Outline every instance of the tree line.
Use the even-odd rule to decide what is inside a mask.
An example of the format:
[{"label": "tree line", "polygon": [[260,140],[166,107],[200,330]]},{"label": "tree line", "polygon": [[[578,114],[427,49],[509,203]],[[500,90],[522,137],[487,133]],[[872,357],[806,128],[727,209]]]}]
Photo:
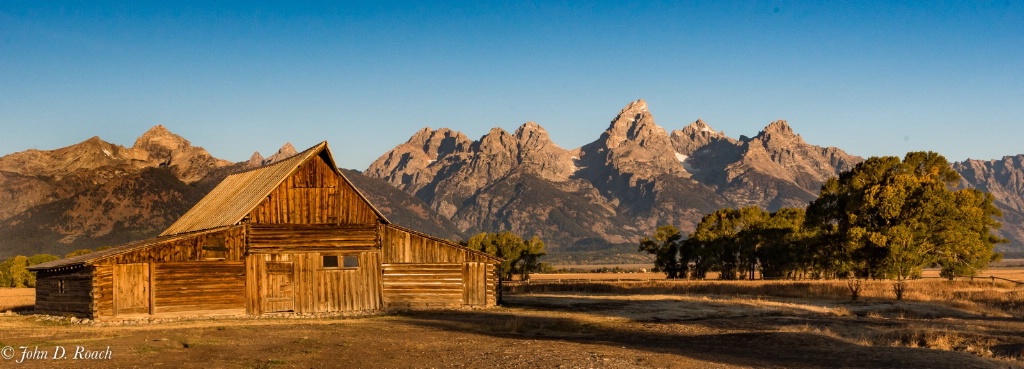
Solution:
[{"label": "tree line", "polygon": [[900,280],[919,277],[924,267],[939,267],[942,277],[972,276],[1002,255],[994,252],[994,245],[1009,242],[992,233],[1001,226],[997,218],[1002,216],[991,194],[974,189],[954,189],[961,177],[941,155],[931,152],[911,152],[901,160],[897,157],[872,157],[824,183],[818,197],[805,208],[783,208],[771,213],[757,207],[718,210],[703,217],[693,232],[685,236],[675,227],[668,225],[659,227],[654,234],[641,240],[638,250],[655,255],[655,268],[671,279],[683,278],[704,279],[709,272],[718,272],[720,279],[753,279],[759,271],[762,278],[887,278]]},{"label": "tree line", "polygon": [[[36,278],[35,273],[26,269],[30,266],[45,263],[51,261],[60,259],[60,256],[49,254],[38,254],[29,256],[18,255],[7,259],[0,264],[0,288],[14,288],[35,287]],[[79,249],[65,255],[64,257],[68,258],[110,248],[108,245],[95,250],[89,249]]]},{"label": "tree line", "polygon": [[534,236],[528,240],[523,240],[520,236],[508,231],[496,233],[480,233],[471,237],[464,245],[473,250],[479,250],[504,260],[497,266],[499,278],[504,281],[512,280],[513,276],[519,276],[520,280],[528,280],[530,273],[540,271],[544,265],[538,260],[546,254],[544,242],[538,237]]}]

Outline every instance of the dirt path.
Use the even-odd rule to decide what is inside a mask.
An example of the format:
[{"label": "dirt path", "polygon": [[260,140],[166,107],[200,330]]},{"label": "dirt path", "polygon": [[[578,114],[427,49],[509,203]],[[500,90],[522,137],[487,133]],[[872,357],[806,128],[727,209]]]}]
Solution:
[{"label": "dirt path", "polygon": [[[0,368],[82,367],[87,368],[302,368],[644,368],[823,367],[884,368],[888,367],[985,368],[1020,367],[1020,361],[985,358],[966,351],[906,347],[900,332],[953,332],[964,338],[972,331],[994,341],[1024,337],[1024,322],[1015,319],[978,317],[954,309],[938,310],[928,319],[905,319],[883,306],[852,306],[794,300],[776,301],[704,298],[681,296],[589,296],[537,295],[509,297],[509,307],[490,309],[405,314],[354,319],[255,319],[191,320],[164,323],[117,326],[94,326],[48,322],[25,316],[0,317],[0,346],[39,346],[41,351],[64,347],[70,357],[77,346],[100,351],[110,347],[112,360],[27,360],[19,365],[20,350],[12,360],[0,360]],[[923,344],[937,343],[941,336],[921,337]],[[889,333],[896,346],[877,344]]]}]

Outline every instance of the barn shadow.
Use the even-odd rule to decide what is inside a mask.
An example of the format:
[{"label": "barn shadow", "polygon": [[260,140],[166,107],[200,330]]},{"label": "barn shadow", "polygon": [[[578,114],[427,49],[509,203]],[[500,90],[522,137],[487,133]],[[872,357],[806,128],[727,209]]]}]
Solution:
[{"label": "barn shadow", "polygon": [[[574,312],[597,316],[616,310],[609,308],[605,312],[544,303],[517,307],[529,310],[522,314],[519,309],[494,309],[404,313],[409,324],[451,331],[459,331],[509,339],[524,339],[598,345],[661,354],[677,355],[703,361],[732,365],[760,367],[815,367],[882,368],[926,367],[937,368],[996,367],[995,363],[970,354],[915,348],[866,346],[812,330],[802,331],[793,327],[833,324],[828,318],[811,316],[777,316],[768,311],[752,313],[757,319],[743,321],[743,317],[718,317],[666,320],[627,320],[618,324],[594,324],[592,319],[584,319],[565,312]],[[622,305],[622,300],[596,299],[592,307]],[[685,326],[704,327],[695,333],[685,331]],[[870,329],[886,330],[884,322]]]}]

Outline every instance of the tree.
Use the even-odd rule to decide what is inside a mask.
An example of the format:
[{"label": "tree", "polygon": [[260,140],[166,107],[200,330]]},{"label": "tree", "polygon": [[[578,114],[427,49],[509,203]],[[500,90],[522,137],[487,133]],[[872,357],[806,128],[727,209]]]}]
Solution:
[{"label": "tree", "polygon": [[645,237],[640,241],[639,250],[650,254],[655,255],[655,264],[654,271],[666,273],[666,278],[671,279],[686,278],[690,259],[686,257],[689,253],[680,253],[682,246],[682,236],[676,227],[669,225],[665,225],[657,228],[653,237]]},{"label": "tree", "polygon": [[991,196],[976,190],[950,190],[960,178],[943,156],[930,152],[911,152],[901,160],[895,157],[873,157],[857,165],[854,169],[826,182],[819,197],[807,209],[806,225],[817,230],[821,241],[821,253],[827,263],[823,266],[836,277],[852,272],[861,277],[903,279],[920,275],[922,268],[933,265],[942,265],[944,275],[969,274],[985,267],[995,256],[992,251],[995,244],[1004,241],[990,233],[1000,226],[995,217],[1001,216]]},{"label": "tree", "polygon": [[6,260],[0,264],[0,287],[35,287],[36,278],[35,273],[27,270],[28,266],[39,264],[59,259],[57,256],[48,254],[37,254],[30,257],[19,255]]},{"label": "tree", "polygon": [[529,280],[529,273],[536,272],[541,270],[541,264],[538,259],[546,254],[543,241],[537,236],[533,236],[530,240],[525,242],[523,250],[520,254],[519,259],[513,264],[515,272],[520,276],[520,280]]},{"label": "tree", "polygon": [[739,278],[740,272],[751,271],[756,264],[756,255],[757,241],[754,237],[741,238],[741,231],[764,220],[767,215],[765,211],[757,207],[749,207],[740,209],[720,209],[703,217],[690,238],[689,247],[698,250],[697,254],[703,263],[709,263],[710,267],[719,271],[721,279],[731,280]]},{"label": "tree", "polygon": [[760,222],[754,223],[742,230],[739,237],[749,243],[756,245],[755,251],[756,263],[760,269],[762,278],[773,278],[794,277],[796,272],[801,269],[805,269],[810,263],[806,250],[806,240],[807,236],[802,227],[805,215],[804,209],[794,208],[783,208],[770,214]]},{"label": "tree", "polygon": [[539,270],[540,265],[539,258],[545,254],[544,243],[535,235],[530,241],[524,242],[521,237],[508,231],[497,233],[480,233],[470,238],[467,245],[470,249],[479,250],[503,259],[502,263],[498,265],[498,270],[501,280],[511,280],[513,275],[519,275],[522,280],[529,280],[529,273]]}]

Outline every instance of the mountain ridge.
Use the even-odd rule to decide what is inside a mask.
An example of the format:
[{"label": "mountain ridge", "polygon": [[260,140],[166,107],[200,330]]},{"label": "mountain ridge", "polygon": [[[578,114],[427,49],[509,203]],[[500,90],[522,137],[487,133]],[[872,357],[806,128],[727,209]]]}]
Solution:
[{"label": "mountain ridge", "polygon": [[[702,216],[719,208],[757,205],[769,209],[804,205],[817,196],[821,183],[863,160],[838,148],[809,144],[784,120],[771,121],[755,135],[732,138],[699,118],[671,131],[657,124],[645,100],[636,100],[619,110],[594,140],[577,148],[564,148],[552,141],[546,129],[535,122],[524,123],[511,132],[495,127],[475,141],[456,129],[426,127],[413,133],[407,141],[385,152],[363,171],[343,171],[393,222],[456,241],[477,232],[509,230],[526,236],[539,235],[549,246],[550,252],[569,260],[585,253],[615,250],[622,257],[642,263],[643,256],[632,252],[638,239],[666,223],[689,233]],[[235,163],[216,158],[159,124],[142,134],[130,148],[93,138],[55,150],[28,150],[0,157],[0,254],[48,252],[65,253],[75,248],[108,246],[156,235],[230,174],[283,160],[297,152],[289,142],[267,158],[256,151],[249,160]],[[999,246],[1002,251],[1024,251],[1024,154],[989,160],[969,160],[951,164],[963,176],[959,186],[978,188],[992,193],[1004,215],[1000,234],[1014,243]]]}]

